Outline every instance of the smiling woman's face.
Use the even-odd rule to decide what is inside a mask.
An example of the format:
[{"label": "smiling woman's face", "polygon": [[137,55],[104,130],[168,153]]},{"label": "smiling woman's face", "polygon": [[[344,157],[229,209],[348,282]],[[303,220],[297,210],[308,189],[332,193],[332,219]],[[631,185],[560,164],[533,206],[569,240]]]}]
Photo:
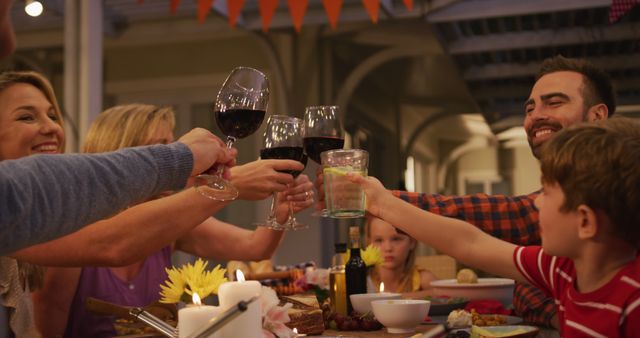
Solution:
[{"label": "smiling woman's face", "polygon": [[53,154],[62,152],[64,141],[64,134],[59,117],[56,113],[54,107],[40,90],[32,85],[24,83],[15,83],[0,92],[0,160],[15,159],[35,154]]}]

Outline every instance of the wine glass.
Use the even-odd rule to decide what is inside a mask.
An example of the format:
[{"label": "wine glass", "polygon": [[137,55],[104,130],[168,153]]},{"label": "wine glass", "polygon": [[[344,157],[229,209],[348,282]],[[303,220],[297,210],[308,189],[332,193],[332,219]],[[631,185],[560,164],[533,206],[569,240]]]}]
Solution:
[{"label": "wine glass", "polygon": [[[264,136],[264,142],[263,147],[260,152],[261,159],[288,159],[304,162],[304,154],[302,137],[303,121],[298,118],[281,115],[274,115],[269,117],[266,130]],[[305,227],[296,221],[293,211],[292,202],[289,202],[289,218],[283,225],[279,224],[276,219],[277,193],[274,191],[270,213],[264,224],[258,224],[276,230],[299,229]],[[280,172],[288,173],[296,177],[302,172],[299,171],[284,170]]]},{"label": "wine glass", "polygon": [[[252,134],[261,126],[266,113],[269,96],[269,82],[265,74],[255,69],[247,67],[236,67],[230,74],[225,81],[217,96],[214,108],[216,123],[223,134],[227,136],[227,147],[231,148],[236,139],[244,138]],[[215,175],[203,174],[197,176],[195,184],[196,188],[202,195],[215,200],[225,201],[237,199],[238,191],[230,182],[222,178],[224,166],[218,166]]]},{"label": "wine glass", "polygon": [[[342,149],[344,145],[344,132],[338,106],[310,106],[305,109],[303,142],[305,151],[310,158],[317,163],[321,165],[320,154],[325,151],[336,149]],[[315,211],[311,216],[320,216],[324,217],[328,216],[328,211],[324,209],[321,211]]]}]

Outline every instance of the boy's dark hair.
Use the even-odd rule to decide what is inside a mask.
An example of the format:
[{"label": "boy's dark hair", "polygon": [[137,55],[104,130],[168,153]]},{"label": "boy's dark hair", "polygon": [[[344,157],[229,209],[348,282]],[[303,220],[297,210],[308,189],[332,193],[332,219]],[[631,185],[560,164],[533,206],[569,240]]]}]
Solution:
[{"label": "boy's dark hair", "polygon": [[640,123],[628,118],[618,117],[612,119],[589,123],[582,123],[564,129],[543,145],[541,160],[542,182],[549,184],[558,183],[565,195],[565,201],[560,210],[565,212],[575,210],[579,205],[584,204],[595,210],[603,211],[612,222],[614,234],[636,246],[640,246]]},{"label": "boy's dark hair", "polygon": [[582,74],[584,79],[584,85],[582,91],[584,102],[585,110],[599,103],[603,103],[607,106],[609,118],[615,113],[616,105],[615,94],[611,80],[608,74],[585,59],[566,58],[559,55],[544,60],[540,69],[536,77],[536,81],[545,75],[556,72],[563,71],[572,71]]}]

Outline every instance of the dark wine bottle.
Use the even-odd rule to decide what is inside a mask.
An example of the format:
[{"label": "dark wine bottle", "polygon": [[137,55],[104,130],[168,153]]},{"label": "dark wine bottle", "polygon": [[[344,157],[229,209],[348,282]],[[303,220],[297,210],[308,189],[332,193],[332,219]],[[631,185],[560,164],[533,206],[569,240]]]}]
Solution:
[{"label": "dark wine bottle", "polygon": [[345,266],[347,309],[348,314],[351,314],[353,310],[349,295],[367,293],[366,281],[367,277],[367,269],[365,263],[361,257],[360,252],[360,234],[359,225],[349,227],[349,235],[351,247],[350,252],[350,257]]}]

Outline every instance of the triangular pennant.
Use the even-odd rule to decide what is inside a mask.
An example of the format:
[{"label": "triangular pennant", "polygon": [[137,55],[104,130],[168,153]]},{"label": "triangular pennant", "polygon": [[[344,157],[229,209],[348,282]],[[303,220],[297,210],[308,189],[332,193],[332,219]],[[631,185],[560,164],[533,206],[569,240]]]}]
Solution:
[{"label": "triangular pennant", "polygon": [[403,2],[408,10],[411,11],[413,10],[413,0],[403,0]]},{"label": "triangular pennant", "polygon": [[180,1],[181,0],[171,0],[170,3],[170,13],[174,15],[176,14],[178,5],[179,5]]},{"label": "triangular pennant", "polygon": [[237,26],[236,25],[237,19],[240,14],[245,2],[245,0],[228,0],[228,14],[229,24],[233,27]]},{"label": "triangular pennant", "polygon": [[329,22],[333,30],[335,30],[337,26],[337,22],[340,14],[343,3],[343,0],[323,0],[323,4],[328,17]]},{"label": "triangular pennant", "polygon": [[287,0],[288,6],[289,6],[289,10],[296,32],[300,32],[302,24],[306,11],[308,4],[308,0]]},{"label": "triangular pennant", "polygon": [[263,32],[267,32],[269,27],[271,23],[272,18],[276,11],[279,4],[279,0],[259,0],[258,4],[259,6],[260,15],[262,19],[262,28]]},{"label": "triangular pennant", "polygon": [[198,10],[197,14],[198,18],[198,21],[202,24],[211,10],[212,6],[214,0],[198,0]]},{"label": "triangular pennant", "polygon": [[373,23],[377,23],[378,19],[378,14],[379,10],[380,0],[363,0],[363,2],[364,6],[368,13]]}]

